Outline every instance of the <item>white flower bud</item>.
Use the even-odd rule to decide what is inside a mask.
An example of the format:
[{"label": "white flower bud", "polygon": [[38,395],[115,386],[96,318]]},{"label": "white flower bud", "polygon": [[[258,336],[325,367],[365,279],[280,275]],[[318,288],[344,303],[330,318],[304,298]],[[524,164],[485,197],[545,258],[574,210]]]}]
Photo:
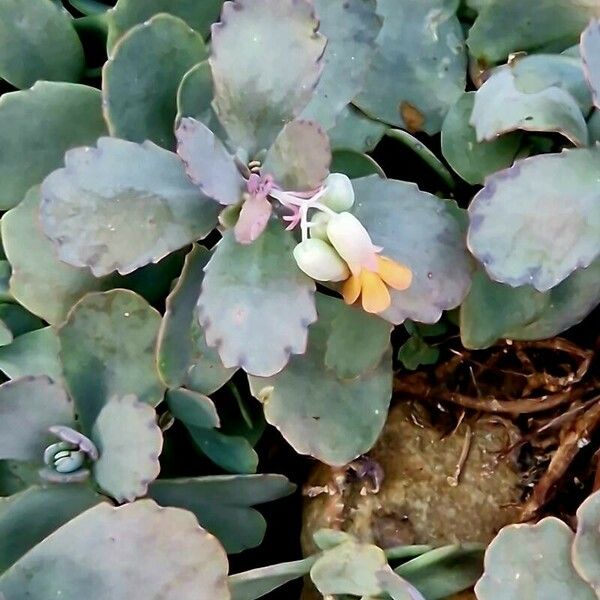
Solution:
[{"label": "white flower bud", "polygon": [[349,178],[345,175],[341,173],[331,173],[324,182],[326,189],[325,194],[318,200],[324,205],[336,212],[348,211],[353,206],[355,197],[353,187]]},{"label": "white flower bud", "polygon": [[317,281],[341,281],[346,279],[350,274],[347,266],[329,243],[317,238],[311,238],[300,243],[294,248],[293,255],[300,269],[310,277]]},{"label": "white flower bud", "polygon": [[357,274],[363,266],[373,271],[377,271],[376,250],[367,231],[359,220],[349,212],[343,212],[330,218],[327,227],[327,234],[331,244],[349,267],[352,272]]}]

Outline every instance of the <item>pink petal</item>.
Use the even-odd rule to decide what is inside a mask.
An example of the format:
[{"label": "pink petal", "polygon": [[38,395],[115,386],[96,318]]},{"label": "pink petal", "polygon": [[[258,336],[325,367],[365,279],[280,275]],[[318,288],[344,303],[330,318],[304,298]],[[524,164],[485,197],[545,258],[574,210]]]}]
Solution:
[{"label": "pink petal", "polygon": [[272,210],[272,205],[264,195],[255,195],[249,197],[244,203],[241,210],[238,221],[234,229],[235,239],[242,244],[249,244],[256,240],[263,232],[269,220]]}]

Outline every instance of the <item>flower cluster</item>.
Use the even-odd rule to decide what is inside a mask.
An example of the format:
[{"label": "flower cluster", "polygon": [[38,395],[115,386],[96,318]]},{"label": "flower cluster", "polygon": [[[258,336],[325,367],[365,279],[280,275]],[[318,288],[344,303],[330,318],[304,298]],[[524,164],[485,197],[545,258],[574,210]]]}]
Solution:
[{"label": "flower cluster", "polygon": [[331,282],[343,282],[341,291],[346,304],[353,304],[360,299],[363,309],[370,313],[381,313],[390,306],[391,299],[388,287],[402,291],[410,286],[413,274],[408,267],[380,254],[383,249],[374,245],[367,231],[357,218],[349,211],[354,203],[354,191],[348,176],[334,172],[326,180],[321,188],[309,198],[298,198],[289,193],[272,190],[271,195],[293,212],[286,218],[292,227],[300,224],[303,239],[294,250],[294,256],[300,269],[316,281]]}]

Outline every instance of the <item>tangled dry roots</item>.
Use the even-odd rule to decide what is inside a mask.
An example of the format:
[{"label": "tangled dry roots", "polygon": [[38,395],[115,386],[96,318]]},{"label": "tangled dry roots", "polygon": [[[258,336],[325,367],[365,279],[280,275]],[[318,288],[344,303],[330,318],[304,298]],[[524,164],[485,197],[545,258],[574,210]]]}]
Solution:
[{"label": "tangled dry roots", "polygon": [[[523,521],[538,517],[567,481],[587,493],[600,487],[600,452],[595,451],[600,445],[594,435],[600,423],[600,385],[594,350],[586,350],[565,339],[556,338],[537,342],[509,342],[485,352],[474,352],[463,349],[451,350],[451,356],[431,373],[422,372],[398,376],[395,381],[395,392],[402,397],[409,397],[435,405],[441,411],[455,413],[457,420],[485,418],[507,423],[507,430],[515,431],[514,424],[520,433],[503,452],[507,454],[519,449],[524,472],[524,484],[531,493],[525,494],[520,516]],[[578,456],[585,447],[588,457],[575,473],[570,473]],[[468,454],[468,443],[465,441],[465,451],[457,467],[457,475]]]}]

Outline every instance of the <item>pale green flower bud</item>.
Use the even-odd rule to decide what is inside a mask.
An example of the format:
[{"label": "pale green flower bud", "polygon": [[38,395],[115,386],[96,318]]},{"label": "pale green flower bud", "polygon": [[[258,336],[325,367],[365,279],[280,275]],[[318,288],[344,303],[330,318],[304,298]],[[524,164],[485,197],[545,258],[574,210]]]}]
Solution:
[{"label": "pale green flower bud", "polygon": [[327,229],[327,224],[330,218],[330,216],[323,212],[318,212],[311,218],[311,222],[310,233],[311,238],[316,238],[328,242]]},{"label": "pale green flower bud", "polygon": [[320,202],[335,212],[347,211],[353,206],[355,197],[353,187],[349,178],[345,175],[341,173],[331,173],[327,178],[324,183],[326,190],[324,195],[320,198]]},{"label": "pale green flower bud", "polygon": [[294,248],[293,255],[300,269],[310,277],[317,281],[341,281],[347,279],[350,273],[346,264],[336,252],[333,247],[323,240],[316,238],[311,238],[300,243]]}]

